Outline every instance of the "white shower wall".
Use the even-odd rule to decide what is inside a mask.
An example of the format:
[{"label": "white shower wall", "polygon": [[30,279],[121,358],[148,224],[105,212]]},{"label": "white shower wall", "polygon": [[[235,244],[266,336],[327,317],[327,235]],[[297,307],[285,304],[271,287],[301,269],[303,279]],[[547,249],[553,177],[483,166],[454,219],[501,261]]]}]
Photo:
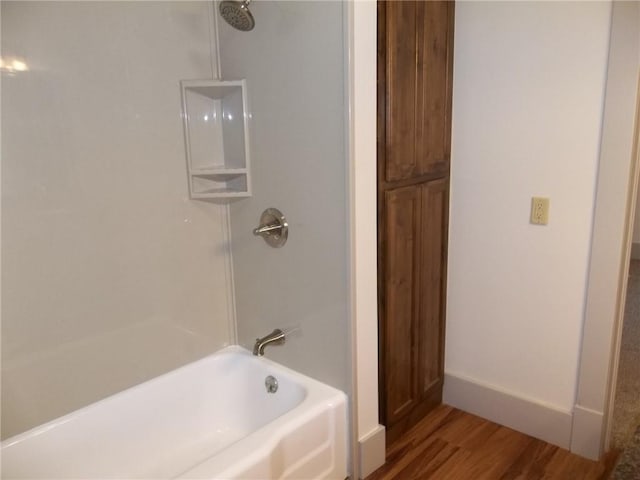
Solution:
[{"label": "white shower wall", "polygon": [[[347,168],[346,131],[344,6],[343,2],[309,1],[258,1],[249,6],[256,21],[255,29],[249,32],[237,31],[220,19],[219,32],[222,76],[226,79],[246,78],[251,117],[250,136],[253,196],[230,204],[239,344],[251,348],[256,339],[279,327],[289,332],[285,345],[267,347],[266,356],[349,393],[350,379],[347,232]],[[274,249],[252,234],[263,210],[269,207],[279,208],[289,221],[289,240],[282,248]]]},{"label": "white shower wall", "polygon": [[29,71],[2,77],[2,434],[4,438],[200,357],[235,340],[227,230],[227,209],[225,205],[189,200],[178,81],[214,76],[215,54],[211,2],[2,2],[2,58],[19,57],[27,63]]}]

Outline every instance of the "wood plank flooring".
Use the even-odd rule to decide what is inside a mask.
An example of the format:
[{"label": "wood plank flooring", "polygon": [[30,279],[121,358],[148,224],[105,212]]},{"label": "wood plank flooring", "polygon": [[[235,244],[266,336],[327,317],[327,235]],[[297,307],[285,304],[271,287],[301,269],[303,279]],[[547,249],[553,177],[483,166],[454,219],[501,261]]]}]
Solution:
[{"label": "wood plank flooring", "polygon": [[386,464],[371,475],[365,480],[409,480],[413,479],[452,480],[531,480],[535,479],[554,480],[603,480],[608,479],[615,462],[616,453],[609,454],[600,462],[591,461],[574,455],[567,451],[513,430],[445,405],[440,405],[406,434],[388,447]]}]

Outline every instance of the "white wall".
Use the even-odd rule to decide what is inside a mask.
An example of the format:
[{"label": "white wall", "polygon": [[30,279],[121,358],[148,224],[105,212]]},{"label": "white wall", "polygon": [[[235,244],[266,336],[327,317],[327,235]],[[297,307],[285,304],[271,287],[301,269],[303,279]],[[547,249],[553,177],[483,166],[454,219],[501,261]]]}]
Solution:
[{"label": "white wall", "polygon": [[3,436],[10,435],[199,357],[233,340],[226,253],[224,207],[188,200],[179,80],[213,76],[209,2],[72,2],[2,2],[2,56],[20,56],[29,64],[30,71],[2,78],[2,415]]},{"label": "white wall", "polygon": [[[574,404],[585,295],[607,60],[611,5],[604,2],[495,2],[461,2],[456,5],[452,169],[446,367],[446,373],[569,413]],[[551,198],[549,226],[529,225],[530,197],[535,195]]]},{"label": "white wall", "polygon": [[[293,329],[285,345],[268,347],[265,353],[268,357],[348,392],[351,384],[348,276],[347,178],[345,69],[344,6],[339,2],[275,2],[262,1],[252,3],[250,8],[256,21],[255,29],[249,32],[237,31],[219,19],[222,79],[246,78],[251,115],[250,132],[253,196],[233,203],[231,207],[232,235],[239,343],[251,349],[256,338],[271,332],[273,328]],[[264,208],[277,207],[287,217],[290,227],[288,244],[275,250],[252,233]]]}]

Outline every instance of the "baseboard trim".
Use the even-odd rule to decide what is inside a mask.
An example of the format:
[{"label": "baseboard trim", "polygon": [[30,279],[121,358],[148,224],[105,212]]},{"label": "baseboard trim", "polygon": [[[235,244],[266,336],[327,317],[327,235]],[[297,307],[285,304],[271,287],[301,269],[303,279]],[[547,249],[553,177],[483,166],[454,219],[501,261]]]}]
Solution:
[{"label": "baseboard trim", "polygon": [[385,442],[385,427],[379,424],[374,430],[363,437],[359,440],[360,460],[360,478],[364,479],[384,464],[386,455]]},{"label": "baseboard trim", "polygon": [[551,406],[504,391],[497,388],[474,380],[450,373],[445,373],[443,402],[447,404],[505,426],[566,449],[571,448],[572,412],[562,411]]},{"label": "baseboard trim", "polygon": [[604,413],[596,411],[575,404],[574,409],[573,425],[571,439],[571,452],[584,457],[594,460],[599,460],[603,450],[602,433],[604,422]]},{"label": "baseboard trim", "polygon": [[640,260],[640,243],[638,243],[634,242],[633,244],[632,242],[631,254],[631,258],[635,260]]}]

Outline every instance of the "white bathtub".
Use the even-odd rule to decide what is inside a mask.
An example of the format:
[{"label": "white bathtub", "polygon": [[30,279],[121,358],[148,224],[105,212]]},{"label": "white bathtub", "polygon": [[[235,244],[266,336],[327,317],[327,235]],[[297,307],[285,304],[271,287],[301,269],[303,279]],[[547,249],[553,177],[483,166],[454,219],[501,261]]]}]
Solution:
[{"label": "white bathtub", "polygon": [[[343,479],[347,476],[347,430],[346,397],[344,393],[264,358],[257,358],[242,348],[234,346],[105,399],[24,433],[5,440],[1,446],[2,478],[81,479],[132,478],[165,479],[179,478],[218,479]],[[267,393],[264,380],[269,374],[278,379],[277,393]]]}]

